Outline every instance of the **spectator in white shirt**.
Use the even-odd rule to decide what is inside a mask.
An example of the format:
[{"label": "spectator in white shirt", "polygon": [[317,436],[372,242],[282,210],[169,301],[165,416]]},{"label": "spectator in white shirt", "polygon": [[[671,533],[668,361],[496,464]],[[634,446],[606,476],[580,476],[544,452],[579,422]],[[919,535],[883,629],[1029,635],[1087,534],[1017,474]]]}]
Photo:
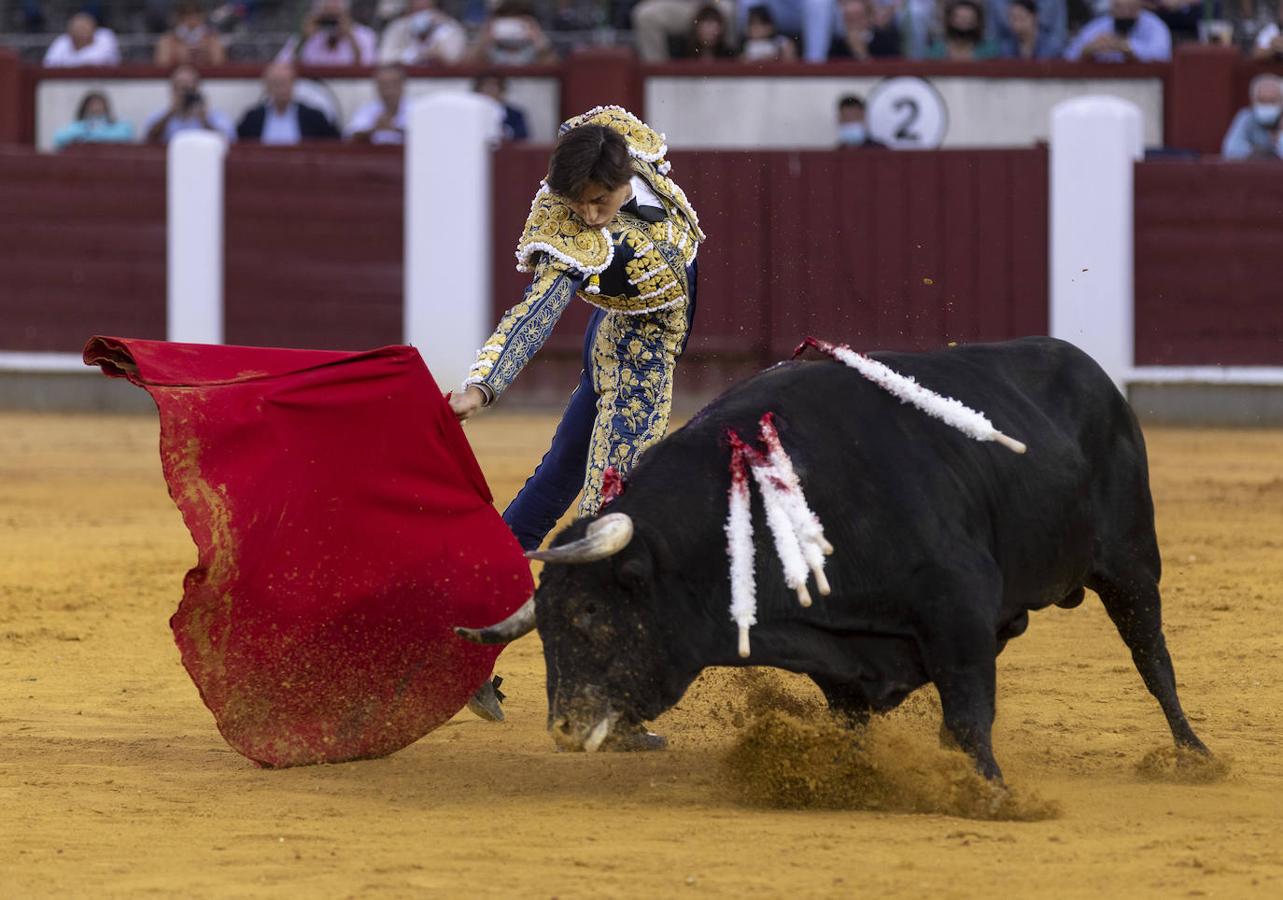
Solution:
[{"label": "spectator in white shirt", "polygon": [[1281,3],[1278,10],[1277,17],[1278,21],[1267,24],[1257,35],[1250,58],[1260,61],[1278,61],[1283,60],[1283,34],[1280,30],[1279,22],[1283,22],[1283,3]]},{"label": "spectator in white shirt", "polygon": [[365,66],[375,64],[377,37],[373,29],[352,20],[349,0],[316,0],[300,28],[300,34],[290,38],[275,58],[277,62],[290,62],[306,66]]},{"label": "spectator in white shirt", "polygon": [[47,67],[116,66],[121,62],[116,36],[110,29],[98,27],[94,17],[84,12],[73,15],[69,20],[66,32],[55,39],[44,56],[43,65]]},{"label": "spectator in white shirt", "polygon": [[378,56],[380,63],[399,63],[407,66],[441,64],[455,64],[461,60],[467,48],[467,35],[461,24],[438,9],[436,0],[410,0],[406,14],[390,22],[384,31],[379,45]]},{"label": "spectator in white shirt", "polygon": [[166,144],[178,133],[191,130],[207,130],[221,133],[230,141],[235,141],[235,131],[232,121],[220,111],[209,108],[204,96],[200,91],[200,76],[196,69],[189,65],[180,65],[170,76],[171,103],[168,109],[159,111],[149,118],[143,128],[145,144]]},{"label": "spectator in white shirt", "polygon": [[351,118],[345,131],[347,139],[360,143],[385,144],[404,144],[406,117],[404,93],[406,74],[404,68],[398,64],[389,64],[378,67],[374,76],[378,98],[358,108]]}]

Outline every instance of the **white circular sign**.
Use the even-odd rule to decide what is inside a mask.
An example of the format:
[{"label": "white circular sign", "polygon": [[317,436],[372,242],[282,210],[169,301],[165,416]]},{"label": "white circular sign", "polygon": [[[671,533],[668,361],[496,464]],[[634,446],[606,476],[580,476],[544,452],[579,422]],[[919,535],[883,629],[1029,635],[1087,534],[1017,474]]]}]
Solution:
[{"label": "white circular sign", "polygon": [[933,149],[941,146],[948,128],[948,114],[943,98],[939,92],[930,82],[918,77],[896,77],[883,80],[876,85],[869,96],[866,107],[866,118],[871,137],[889,147],[899,149]]}]

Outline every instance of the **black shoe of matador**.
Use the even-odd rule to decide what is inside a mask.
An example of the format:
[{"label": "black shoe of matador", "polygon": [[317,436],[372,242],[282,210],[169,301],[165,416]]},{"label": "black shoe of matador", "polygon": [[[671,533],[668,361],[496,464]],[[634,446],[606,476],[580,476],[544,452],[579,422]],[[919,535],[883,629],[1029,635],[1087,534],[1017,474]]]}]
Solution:
[{"label": "black shoe of matador", "polygon": [[473,714],[486,721],[495,722],[501,722],[506,718],[501,705],[506,696],[498,689],[504,680],[499,676],[495,676],[492,680],[484,683],[468,702],[467,707]]}]

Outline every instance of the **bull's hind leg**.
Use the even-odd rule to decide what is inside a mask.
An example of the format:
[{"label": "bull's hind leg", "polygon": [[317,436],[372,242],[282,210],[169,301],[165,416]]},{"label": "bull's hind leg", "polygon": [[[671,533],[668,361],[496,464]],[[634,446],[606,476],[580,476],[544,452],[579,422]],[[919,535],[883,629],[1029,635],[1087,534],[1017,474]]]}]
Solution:
[{"label": "bull's hind leg", "polygon": [[1087,585],[1100,596],[1107,612],[1130,651],[1135,665],[1149,691],[1158,701],[1167,720],[1176,744],[1205,753],[1210,752],[1194,732],[1182,708],[1178,697],[1173,666],[1161,627],[1161,600],[1156,579],[1141,572],[1129,578],[1094,574]]}]

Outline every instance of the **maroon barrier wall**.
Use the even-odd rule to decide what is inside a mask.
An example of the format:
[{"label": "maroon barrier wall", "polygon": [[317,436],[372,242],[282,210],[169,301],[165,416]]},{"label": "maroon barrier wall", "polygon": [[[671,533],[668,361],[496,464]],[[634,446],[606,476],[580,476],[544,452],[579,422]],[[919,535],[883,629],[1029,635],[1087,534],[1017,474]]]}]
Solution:
[{"label": "maroon barrier wall", "polygon": [[79,352],[89,334],[101,333],[163,339],[165,327],[165,172],[163,155],[140,148],[118,150],[106,158],[97,154],[54,156],[36,154],[28,148],[0,147],[0,348],[5,350]]},{"label": "maroon barrier wall", "polygon": [[1277,163],[1208,161],[1188,162],[1149,162],[1136,165],[1135,252],[1135,341],[1137,365],[1283,365],[1283,302],[1279,302],[1283,277],[1283,184]]},{"label": "maroon barrier wall", "polygon": [[[1047,330],[1047,157],[1044,149],[1008,151],[946,151],[934,153],[853,152],[685,152],[672,154],[673,172],[698,211],[709,239],[700,249],[699,303],[695,333],[682,369],[683,387],[711,391],[737,376],[785,358],[806,334],[850,342],[856,348],[926,349],[957,341],[997,340]],[[495,281],[496,315],[519,298],[527,281],[508,264],[530,201],[547,164],[547,151],[538,148],[504,149],[495,155],[494,223],[497,272]],[[569,389],[577,372],[587,306],[581,303],[559,325],[544,354],[561,360],[559,369],[549,365],[517,384],[526,391]]]}]

